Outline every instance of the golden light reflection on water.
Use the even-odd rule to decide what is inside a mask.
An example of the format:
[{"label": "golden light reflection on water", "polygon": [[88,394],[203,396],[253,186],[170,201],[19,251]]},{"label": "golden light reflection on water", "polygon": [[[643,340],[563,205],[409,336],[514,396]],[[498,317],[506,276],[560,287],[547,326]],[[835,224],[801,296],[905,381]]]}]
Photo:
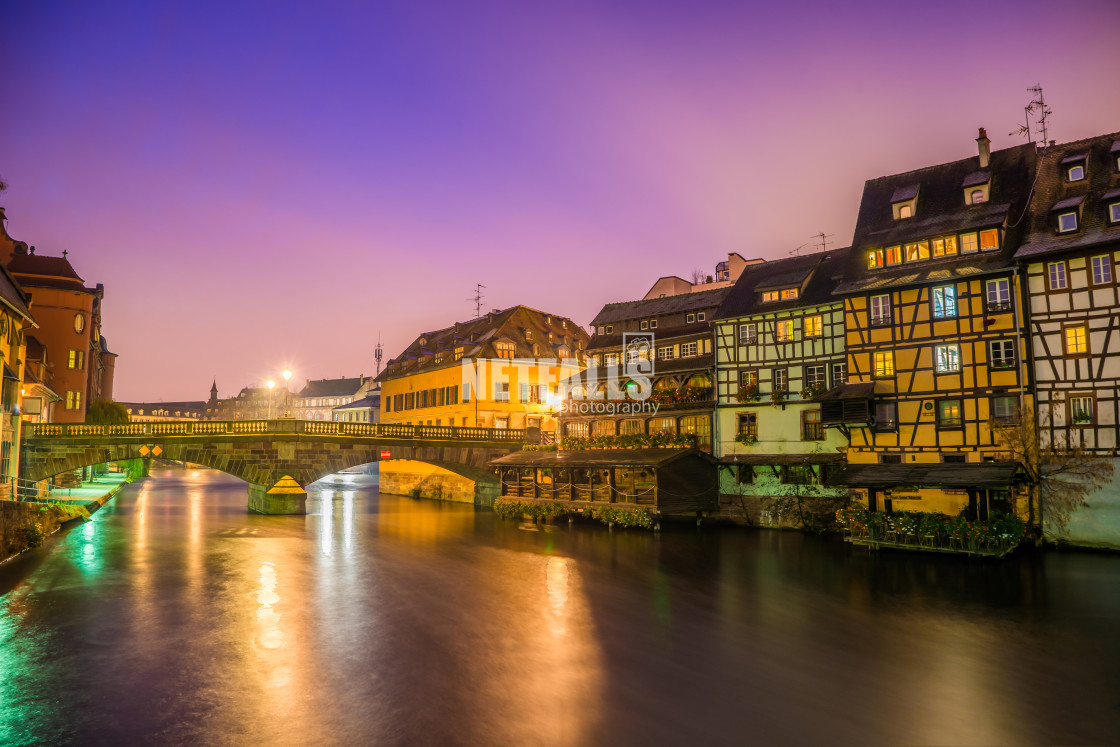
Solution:
[{"label": "golden light reflection on water", "polygon": [[274,565],[270,562],[264,562],[259,569],[259,587],[256,593],[256,599],[258,603],[257,616],[258,630],[255,641],[258,646],[265,649],[276,649],[284,643],[284,634],[280,625],[281,615],[273,606],[280,602],[280,597],[277,591],[277,575]]},{"label": "golden light reflection on water", "polygon": [[559,557],[550,557],[546,565],[546,589],[549,601],[548,619],[550,629],[555,636],[562,636],[566,633],[565,616],[565,608],[568,598],[569,575],[567,559]]},{"label": "golden light reflection on water", "polygon": [[330,556],[333,550],[333,491],[321,491],[319,495],[320,508],[319,529],[319,548],[323,555]]}]

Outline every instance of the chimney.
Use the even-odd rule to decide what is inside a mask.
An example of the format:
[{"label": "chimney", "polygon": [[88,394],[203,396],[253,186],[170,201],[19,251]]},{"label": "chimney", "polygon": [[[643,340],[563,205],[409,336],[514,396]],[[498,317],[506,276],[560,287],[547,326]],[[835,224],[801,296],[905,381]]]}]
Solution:
[{"label": "chimney", "polygon": [[985,128],[981,127],[979,130],[979,136],[977,140],[979,156],[979,164],[981,168],[986,168],[989,166],[990,154],[990,141],[987,136]]}]

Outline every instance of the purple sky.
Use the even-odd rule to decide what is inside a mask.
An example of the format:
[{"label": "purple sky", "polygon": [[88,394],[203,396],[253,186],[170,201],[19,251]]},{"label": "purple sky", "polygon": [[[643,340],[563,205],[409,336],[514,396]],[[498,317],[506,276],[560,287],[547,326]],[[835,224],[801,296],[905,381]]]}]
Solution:
[{"label": "purple sky", "polygon": [[838,246],[849,244],[864,179],[973,155],[977,126],[986,126],[994,149],[1015,145],[1029,86],[1041,83],[1053,112],[1051,138],[1071,140],[1119,129],[1120,7],[1114,0],[1055,2],[559,2],[250,3],[230,0],[174,4],[143,1],[26,3],[5,9],[0,35],[4,114],[0,121],[0,172],[11,185],[1,196],[12,235],[56,256],[64,249],[86,282],[106,284],[104,332],[118,359],[116,397],[123,400],[204,398],[214,376],[224,397],[292,366],[295,380],[374,372],[372,352],[379,330],[391,358],[419,332],[473,317],[473,283],[486,284],[486,309],[521,303],[587,323],[603,303],[639,297],[658,276],[711,268],[729,252],[778,259],[824,230]]}]

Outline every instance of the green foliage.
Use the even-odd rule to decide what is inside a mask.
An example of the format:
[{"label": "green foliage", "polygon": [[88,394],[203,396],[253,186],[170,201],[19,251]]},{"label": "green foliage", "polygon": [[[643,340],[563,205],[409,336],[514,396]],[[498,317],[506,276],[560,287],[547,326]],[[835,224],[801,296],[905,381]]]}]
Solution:
[{"label": "green foliage", "polygon": [[810,401],[814,401],[827,390],[823,385],[810,385],[801,390],[800,395],[803,400]]},{"label": "green foliage", "polygon": [[43,543],[46,536],[42,526],[38,521],[29,525],[17,528],[14,532],[18,543],[29,549],[39,548]]},{"label": "green foliage", "polygon": [[522,447],[522,451],[541,451],[543,452],[556,451],[558,447],[554,444],[527,444]]},{"label": "green foliage", "polygon": [[682,404],[708,401],[712,399],[712,386],[686,386],[679,389],[670,391],[656,391],[651,394],[650,400],[660,404]]},{"label": "green foliage", "polygon": [[752,445],[757,444],[758,440],[754,435],[743,433],[739,433],[735,438],[736,442],[746,445]]},{"label": "green foliage", "polygon": [[103,425],[128,424],[130,420],[127,410],[122,404],[108,400],[95,400],[88,403],[85,423]]},{"label": "green foliage", "polygon": [[654,515],[646,508],[625,509],[606,506],[590,508],[581,512],[572,506],[559,503],[528,503],[498,498],[494,503],[493,510],[502,519],[513,519],[528,517],[535,521],[540,519],[557,518],[564,516],[587,516],[610,526],[652,529],[655,523]]},{"label": "green foliage", "polygon": [[941,542],[952,540],[963,549],[975,550],[989,546],[1018,544],[1024,536],[1027,524],[1017,517],[994,512],[988,521],[969,521],[963,514],[955,517],[937,513],[897,511],[889,515],[868,510],[859,506],[837,510],[836,515],[837,523],[854,534],[865,534],[872,539],[884,540],[889,532],[895,533],[900,541],[918,543],[919,538],[929,537]]},{"label": "green foliage", "polygon": [[736,394],[736,398],[739,403],[743,404],[760,401],[760,395],[758,384],[754,384],[744,384],[740,386]]},{"label": "green foliage", "polygon": [[787,394],[785,391],[778,389],[771,390],[770,397],[772,406],[777,406],[783,404],[787,398]]},{"label": "green foliage", "polygon": [[659,448],[664,447],[687,448],[696,445],[696,434],[677,434],[665,432],[659,432],[652,434],[635,433],[615,436],[598,436],[584,437],[568,436],[561,439],[560,449],[573,451],[578,450],[624,448]]}]

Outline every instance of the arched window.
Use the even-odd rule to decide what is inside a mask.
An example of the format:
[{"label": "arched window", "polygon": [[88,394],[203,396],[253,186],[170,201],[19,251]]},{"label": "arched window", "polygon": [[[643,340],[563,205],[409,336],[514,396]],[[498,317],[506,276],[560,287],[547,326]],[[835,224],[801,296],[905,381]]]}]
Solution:
[{"label": "arched window", "polygon": [[985,195],[984,190],[980,189],[975,189],[970,194],[970,200],[971,204],[979,204],[985,202]]}]

